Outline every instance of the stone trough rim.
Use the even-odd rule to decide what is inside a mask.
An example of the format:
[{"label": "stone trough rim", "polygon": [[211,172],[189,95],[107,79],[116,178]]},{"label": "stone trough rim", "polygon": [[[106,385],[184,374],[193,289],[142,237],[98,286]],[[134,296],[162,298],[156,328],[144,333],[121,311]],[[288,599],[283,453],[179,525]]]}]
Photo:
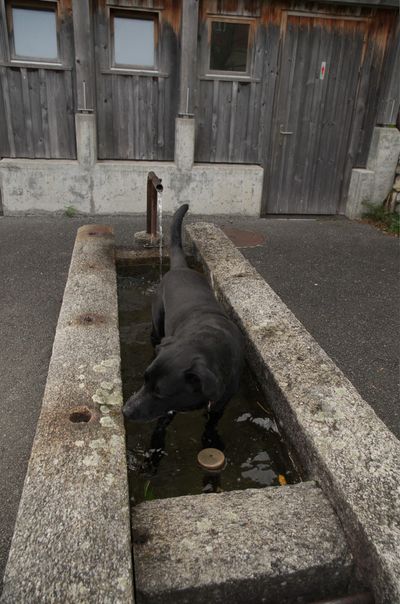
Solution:
[{"label": "stone trough rim", "polygon": [[[257,272],[242,256],[220,229],[208,223],[196,223],[185,228],[188,233],[196,250],[197,255],[201,257],[203,264],[208,269],[212,285],[218,297],[222,298],[222,302],[229,307],[228,299],[232,292],[229,288],[233,282],[237,282],[244,281],[247,276],[253,284],[264,284],[263,287],[270,289],[268,285]],[[97,271],[97,279],[110,279],[110,283],[115,282],[115,264],[118,260],[118,253],[115,253],[115,249],[112,229],[104,231],[105,225],[99,225],[99,234],[95,236],[90,235],[88,231],[92,232],[96,229],[96,225],[90,225],[79,228],[75,246],[79,245],[84,246],[87,252],[88,246],[93,245],[95,250],[104,245],[108,248],[104,259],[106,270]],[[221,272],[218,274],[210,268],[206,257],[210,252],[203,249],[200,241],[202,232],[211,235],[211,240],[216,238],[230,249],[230,253],[234,254],[240,261],[238,270],[232,274],[223,267],[224,278],[229,280],[229,287],[226,288],[228,296],[224,297],[223,290]],[[1,602],[7,603],[13,601],[13,586],[10,587],[10,578],[16,579],[18,573],[18,566],[20,562],[13,551],[16,545],[14,541],[19,528],[19,524],[25,520],[29,510],[26,506],[26,498],[32,497],[33,488],[35,479],[35,471],[31,469],[32,457],[31,455],[28,472],[25,482],[16,524],[15,530],[8,563],[6,569],[5,580],[5,590],[1,598]],[[383,577],[378,574],[375,567],[374,572],[372,585],[378,602],[387,602],[391,604],[400,600],[400,585],[398,577],[400,577],[400,568],[397,576],[393,576],[393,567],[398,566],[400,562],[394,561],[392,567],[384,569]],[[345,528],[346,533],[357,561],[357,553],[354,546],[354,538],[349,534],[348,521],[349,511],[343,508],[343,504],[346,508],[346,502],[336,500],[330,491],[329,476],[329,467],[328,470],[328,478],[322,476],[314,471],[317,466],[320,470],[321,465],[315,465],[315,460],[305,459],[305,465],[311,468],[311,475],[317,478],[323,489],[323,490],[330,500]],[[115,339],[115,331],[117,324],[115,313],[115,304],[110,311],[111,321],[100,325],[95,328],[98,335],[103,329],[105,336],[108,339],[111,332]],[[93,326],[76,325],[72,328],[65,320],[64,315],[68,314],[61,309],[55,339],[55,343],[59,329],[64,333],[70,334],[71,329],[89,329],[93,331]],[[122,586],[122,582],[120,592],[124,594],[123,599],[118,601],[131,602],[133,599],[132,586],[128,584]],[[385,434],[387,433],[395,438],[377,417],[374,418],[379,426],[379,430]],[[131,564],[131,559],[126,550],[126,545],[130,540],[130,536],[125,545],[124,553],[126,568],[129,568]],[[42,417],[49,416],[46,410],[43,406],[38,425],[37,435],[41,433],[40,421]],[[93,408],[98,413],[97,406],[101,406],[92,396],[92,400],[88,406],[90,410]],[[382,582],[384,578],[389,578],[389,586],[390,592],[386,590]],[[115,363],[113,366],[116,372],[114,377],[118,382],[119,376],[119,367]],[[20,546],[23,542],[21,534],[21,530],[19,530],[19,535],[16,539]],[[375,553],[378,562],[383,562],[380,558],[380,551],[379,547]],[[20,587],[22,590],[28,586],[24,582],[24,577],[22,577]],[[126,524],[126,512],[129,518],[129,510],[123,512],[123,523]],[[93,600],[86,599],[86,601],[95,601],[99,598],[99,593],[93,595]],[[284,304],[286,316],[290,316],[292,314]],[[67,283],[66,290],[70,279],[72,268],[72,260]],[[126,481],[123,489],[123,498],[127,492]],[[95,305],[90,311],[95,313],[97,309]],[[116,446],[117,440],[113,439],[112,446]],[[87,259],[83,271],[87,271]],[[79,429],[80,422],[73,427]],[[371,577],[364,575],[364,579],[368,580]],[[31,488],[31,495],[25,492]],[[274,292],[274,300],[279,299]],[[82,313],[88,312],[84,306]],[[286,436],[288,436],[286,427],[284,429]],[[295,447],[297,453],[302,452]],[[98,443],[99,447],[104,445],[102,443]],[[93,460],[97,453],[93,453]],[[76,252],[74,247],[73,257]],[[113,294],[115,297],[116,288]],[[350,504],[350,511],[353,509]],[[102,378],[100,376],[99,385]],[[372,410],[371,411],[372,415],[375,415]],[[279,333],[274,334],[278,337]],[[321,348],[316,344],[319,350]],[[55,350],[53,346],[53,355]],[[323,354],[329,359],[325,353]],[[279,416],[274,409],[276,415]],[[293,442],[289,436],[289,440]],[[393,440],[389,437],[389,441]],[[118,440],[118,448],[120,444]],[[104,597],[104,593],[100,595]],[[50,597],[49,601],[53,601]],[[100,230],[103,230],[101,235]],[[89,240],[92,243],[88,244]],[[287,388],[287,383],[284,387]],[[112,247],[112,254],[110,252]],[[87,423],[90,425],[91,421]],[[34,446],[32,450],[34,453]]]},{"label": "stone trough rim", "polygon": [[[247,341],[247,354],[252,360],[251,364],[289,443],[297,454],[309,478],[317,480],[339,516],[363,580],[372,587],[377,602],[400,603],[400,529],[398,525],[400,517],[400,443],[365,401],[332,360],[257,271],[218,227],[212,223],[200,222],[185,226],[191,251],[202,263],[217,297],[245,333]],[[285,358],[285,330],[289,326],[292,340],[305,340],[305,365],[311,360],[317,360],[323,373],[337,386],[339,401],[345,403],[337,410],[333,407],[330,390],[318,392],[309,387],[310,401],[303,398],[295,378],[280,368],[280,361]],[[347,488],[340,470],[340,445],[337,449],[338,460],[326,450],[332,431],[338,429],[341,436],[345,431],[345,415],[349,407],[360,419],[359,429],[370,435],[382,457],[378,460],[365,441],[352,459],[349,455],[348,443],[344,442],[342,458],[349,468],[353,463],[354,475],[349,477],[361,490]],[[379,487],[386,497],[380,499],[367,480],[369,476],[363,466],[367,462],[374,471],[384,470],[391,488],[380,480]],[[263,304],[280,310],[264,313],[265,323],[257,326],[257,319],[252,318],[250,307],[256,303],[248,294],[250,285],[254,287],[253,294],[258,296],[257,317],[264,314]],[[306,412],[315,396],[315,416]],[[288,361],[295,370],[300,361],[294,357]],[[368,494],[369,502],[363,503],[364,488]],[[269,352],[265,343],[268,339],[273,353]],[[357,430],[349,436],[357,440]],[[385,464],[387,458],[392,460],[392,464]],[[276,315],[281,319],[276,325]],[[394,510],[389,509],[392,501]]]}]

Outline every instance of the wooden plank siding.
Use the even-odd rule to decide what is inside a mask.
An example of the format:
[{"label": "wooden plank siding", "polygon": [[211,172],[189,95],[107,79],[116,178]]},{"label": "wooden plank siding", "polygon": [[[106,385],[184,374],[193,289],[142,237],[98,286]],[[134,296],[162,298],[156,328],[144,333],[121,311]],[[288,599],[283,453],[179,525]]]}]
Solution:
[{"label": "wooden plank siding", "polygon": [[352,139],[349,152],[355,167],[366,167],[370,145],[375,125],[392,125],[396,123],[397,112],[399,105],[400,88],[399,71],[395,72],[396,66],[394,54],[399,43],[396,33],[396,20],[392,11],[379,11],[369,20],[368,42],[366,46],[366,53],[360,77],[357,108],[352,131]]},{"label": "wooden plank siding", "polygon": [[195,106],[196,132],[195,161],[203,162],[258,163],[257,119],[260,113],[260,97],[258,89],[262,81],[268,80],[268,74],[263,74],[264,57],[267,52],[264,32],[261,28],[257,29],[255,39],[250,34],[250,54],[252,58],[252,74],[248,79],[212,76],[208,75],[209,28],[208,15],[221,14],[225,16],[254,18],[260,16],[261,2],[230,2],[226,1],[216,2],[212,1],[202,2],[200,6],[198,66],[198,83]]},{"label": "wooden plank siding", "polygon": [[74,63],[76,82],[76,107],[77,111],[94,111],[95,107],[95,95],[94,58],[93,31],[92,26],[91,3],[87,0],[72,0],[72,9],[74,41]]},{"label": "wooden plank siding", "polygon": [[[299,0],[199,0],[198,21],[196,0],[124,0],[57,0],[57,21],[60,56],[59,66],[18,63],[12,60],[7,22],[8,0],[0,0],[0,157],[10,157],[76,159],[76,150],[74,114],[78,111],[94,111],[97,119],[98,158],[105,160],[143,160],[174,161],[175,119],[179,110],[194,112],[196,120],[195,162],[259,163],[265,169],[264,212],[268,205],[269,188],[278,189],[289,205],[289,173],[300,184],[300,199],[306,182],[322,200],[339,197],[335,187],[339,177],[341,190],[337,210],[342,211],[345,190],[353,167],[365,168],[374,126],[395,124],[399,108],[400,27],[393,0],[303,2]],[[113,69],[110,36],[110,12],[114,10],[148,11],[157,15],[158,29],[156,44],[158,63],[155,71]],[[211,74],[208,69],[210,36],[209,19],[218,16],[246,20],[251,24],[250,46],[251,72],[245,77]],[[332,58],[327,84],[312,91],[310,81],[316,81],[322,51]],[[283,141],[279,131],[281,126],[296,133],[296,139]],[[330,170],[325,190],[318,178],[318,168]],[[183,43],[194,56],[183,61],[180,75],[180,56]],[[308,36],[301,32],[308,16],[314,21]],[[318,30],[317,10],[324,22]],[[195,33],[198,22],[197,58]],[[185,36],[181,30],[182,17],[186,30]],[[287,34],[289,25],[298,29]],[[342,101],[345,96],[349,100],[345,108]]]},{"label": "wooden plank siding", "polygon": [[182,5],[181,44],[180,81],[179,113],[182,115],[193,115],[194,107],[194,90],[196,89],[197,67],[197,49],[198,27],[198,0],[185,0]]},{"label": "wooden plank siding", "polygon": [[[287,30],[280,65],[282,76],[279,82],[274,113],[274,132],[273,153],[266,165],[266,208],[269,213],[334,214],[338,208],[349,143],[360,66],[363,53],[366,22],[362,20],[330,20],[316,17],[294,16],[287,16]],[[321,57],[326,60],[327,70],[324,80],[320,79]],[[289,131],[294,133],[286,136],[281,131]]]},{"label": "wooden plank siding", "polygon": [[[1,88],[0,95],[0,105],[6,108],[0,119],[0,131],[7,131],[7,135],[0,138],[0,157],[76,159],[74,112],[72,71],[54,71],[49,69],[11,68],[0,67]],[[7,123],[12,126],[7,129]]]},{"label": "wooden plank siding", "polygon": [[[283,33],[281,29],[283,16],[287,10],[307,11],[312,16],[309,6],[294,2],[274,3],[274,8],[270,3],[230,1],[203,0],[200,13],[199,36],[198,88],[196,106],[196,143],[195,160],[201,162],[263,163],[263,159],[271,146],[271,130],[272,111],[279,68],[278,55]],[[358,167],[365,167],[368,151],[375,124],[394,124],[398,113],[392,110],[399,104],[398,78],[393,75],[400,60],[399,36],[396,32],[396,11],[377,11],[364,8],[346,7],[334,8],[326,6],[324,10],[333,17],[343,16],[347,19],[354,17],[365,18],[369,22],[368,43],[364,59],[361,84],[359,89],[357,122],[359,133],[354,152],[354,161]],[[247,82],[226,76],[207,79],[205,75],[209,41],[207,17],[216,14],[227,16],[254,17],[257,21],[257,29],[254,44],[254,59],[252,76]],[[241,108],[240,115],[235,111],[234,90],[236,86]],[[231,146],[245,129],[246,144]],[[219,140],[218,151],[209,142],[213,140]],[[254,88],[251,95],[244,92],[250,87]],[[231,121],[231,130],[227,130],[227,121]],[[381,87],[383,93],[377,94]]]},{"label": "wooden plank siding", "polygon": [[380,91],[378,115],[376,120],[378,125],[396,125],[399,105],[400,83],[400,18],[397,18],[396,27],[391,29],[387,45],[386,55],[384,61],[384,69],[380,85]]},{"label": "wooden plank siding", "polygon": [[54,66],[47,64],[43,66],[20,62],[13,62],[10,51],[6,26],[6,14],[4,1],[0,8],[0,39],[0,157],[76,159],[76,149],[74,115],[75,111],[73,68],[73,35],[71,5],[69,0],[59,0],[57,12],[57,25],[59,33],[60,57],[60,65]]},{"label": "wooden plank siding", "polygon": [[97,92],[97,120],[98,154],[99,159],[147,160],[174,161],[175,118],[178,112],[179,94],[179,47],[181,8],[181,3],[173,0],[158,0],[139,1],[117,0],[112,3],[112,7],[128,8],[136,10],[150,10],[158,14],[159,32],[157,43],[158,66],[154,74],[128,69],[122,72],[112,69],[110,42],[110,3],[99,0],[94,7],[95,53]]},{"label": "wooden plank siding", "polygon": [[[202,0],[200,7],[198,78],[196,102],[196,133],[195,162],[255,163],[262,165],[265,171],[263,213],[334,213],[342,211],[352,167],[365,167],[371,139],[379,115],[387,115],[389,102],[398,108],[399,95],[393,70],[393,62],[398,60],[398,38],[395,34],[397,11],[355,6],[321,6],[314,10],[309,4],[294,1],[268,2],[237,0]],[[211,73],[208,69],[210,39],[209,20],[219,15],[223,18],[241,17],[254,19],[256,32],[250,38],[251,72],[245,77]],[[324,84],[319,85],[321,58],[327,62],[328,70]],[[294,133],[293,137],[280,134],[281,130]]]}]

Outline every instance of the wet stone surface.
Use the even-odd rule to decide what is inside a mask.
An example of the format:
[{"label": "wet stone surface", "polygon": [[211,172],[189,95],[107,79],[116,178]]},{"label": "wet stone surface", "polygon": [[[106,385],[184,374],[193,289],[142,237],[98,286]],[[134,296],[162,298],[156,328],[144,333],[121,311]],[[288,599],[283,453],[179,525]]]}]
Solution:
[{"label": "wet stone surface", "polygon": [[[116,286],[112,229],[101,226],[86,226],[78,230],[52,351],[43,401],[5,574],[1,602],[9,604],[20,602],[115,602],[133,604],[132,566],[124,430],[121,411],[122,397],[121,389]],[[77,321],[77,317],[89,319],[105,318],[96,325],[87,320]],[[90,265],[101,267],[101,270],[89,269]]]},{"label": "wet stone surface", "polygon": [[[239,391],[229,404],[219,424],[217,434],[205,430],[207,418],[205,410],[178,414],[167,428],[165,435],[155,433],[156,422],[126,422],[131,505],[150,499],[173,497],[184,495],[275,486],[297,482],[299,478],[292,464],[274,418],[250,372],[246,371]],[[150,341],[151,301],[159,279],[159,268],[146,265],[130,268],[118,268],[118,285],[120,335],[124,400],[141,387],[145,369],[153,357],[153,351]],[[227,460],[225,469],[219,473],[209,473],[200,468],[197,462],[198,451],[206,447],[214,447],[223,451]]]},{"label": "wet stone surface", "polygon": [[175,498],[142,503],[132,508],[133,545],[137,604],[189,604],[209,602],[213,604],[289,604],[313,602],[347,593],[353,570],[351,559],[339,522],[321,491],[313,482],[307,482],[290,486]]},{"label": "wet stone surface", "polygon": [[400,443],[386,427],[339,369],[272,289],[219,229],[212,225],[198,223],[187,228],[199,256],[205,265],[217,296],[245,333],[248,353],[253,368],[288,438],[294,447],[309,475],[316,479],[340,518],[355,559],[359,576],[373,590],[376,601],[389,604],[400,601],[400,533],[399,529],[400,507]]}]

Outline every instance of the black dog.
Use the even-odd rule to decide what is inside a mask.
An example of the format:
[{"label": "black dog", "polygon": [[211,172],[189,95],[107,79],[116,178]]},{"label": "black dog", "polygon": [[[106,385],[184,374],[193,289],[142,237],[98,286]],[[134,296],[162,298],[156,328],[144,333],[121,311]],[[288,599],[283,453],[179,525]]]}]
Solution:
[{"label": "black dog", "polygon": [[170,269],[161,282],[152,307],[153,330],[151,336],[153,344],[156,348],[156,357],[145,372],[145,382],[141,389],[127,400],[123,408],[126,419],[147,421],[166,416],[169,412],[172,420],[174,412],[189,411],[208,406],[215,418],[221,415],[226,404],[238,389],[243,359],[243,347],[241,333],[235,324],[229,320],[217,302],[204,276],[188,268],[182,248],[181,233],[182,221],[189,207],[186,203],[175,212],[171,228]]}]

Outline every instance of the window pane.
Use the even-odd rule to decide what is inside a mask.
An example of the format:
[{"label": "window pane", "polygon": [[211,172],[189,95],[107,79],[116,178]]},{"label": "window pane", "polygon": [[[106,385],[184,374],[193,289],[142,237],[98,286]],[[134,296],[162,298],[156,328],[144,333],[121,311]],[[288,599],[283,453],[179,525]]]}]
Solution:
[{"label": "window pane", "polygon": [[154,20],[119,17],[114,17],[114,41],[115,63],[121,65],[129,65],[149,67],[153,67],[155,62],[154,59]]},{"label": "window pane", "polygon": [[36,10],[20,8],[12,8],[15,54],[21,57],[56,60],[58,56],[56,28],[56,19],[55,12],[51,10]]},{"label": "window pane", "polygon": [[247,68],[248,39],[249,35],[249,24],[241,23],[217,22],[212,22],[211,48],[210,59],[210,70],[227,71],[246,72]]}]

